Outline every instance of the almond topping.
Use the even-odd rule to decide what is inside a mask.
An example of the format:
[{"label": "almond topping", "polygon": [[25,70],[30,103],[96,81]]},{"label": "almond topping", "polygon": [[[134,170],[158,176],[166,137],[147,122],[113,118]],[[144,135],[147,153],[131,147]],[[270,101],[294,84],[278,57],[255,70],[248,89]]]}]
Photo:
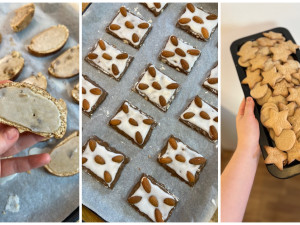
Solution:
[{"label": "almond topping", "polygon": [[147,84],[141,83],[138,85],[138,87],[140,90],[144,90],[148,88],[149,86]]},{"label": "almond topping", "polygon": [[124,157],[123,155],[119,155],[112,158],[112,160],[113,162],[120,163],[123,161]]},{"label": "almond topping", "polygon": [[93,53],[89,53],[88,56],[89,59],[95,59],[99,56],[97,54]]},{"label": "almond topping", "polygon": [[178,22],[181,24],[186,24],[190,22],[192,20],[189,18],[181,18],[181,20],[180,18]]},{"label": "almond topping", "polygon": [[125,7],[121,7],[120,9],[120,13],[125,17],[127,16],[127,9]]},{"label": "almond topping", "polygon": [[210,15],[205,18],[208,20],[215,20],[219,17],[217,15],[213,14]]},{"label": "almond topping", "polygon": [[172,83],[168,85],[167,88],[168,89],[177,89],[179,86],[180,85],[176,83]]},{"label": "almond topping", "polygon": [[86,90],[83,86],[82,89],[82,94],[86,94]]},{"label": "almond topping", "polygon": [[199,116],[206,120],[209,120],[210,118],[210,117],[206,112],[202,111],[201,111],[199,115],[201,115]]},{"label": "almond topping", "polygon": [[134,25],[129,21],[127,21],[126,20],[125,25],[128,29],[133,29],[134,27]]},{"label": "almond topping", "polygon": [[160,94],[159,99],[160,105],[164,107],[164,105],[165,107],[167,103],[165,98],[161,95]]},{"label": "almond topping", "polygon": [[103,52],[102,57],[107,60],[111,60],[112,58],[109,54],[105,53],[104,54]]},{"label": "almond topping", "polygon": [[101,164],[99,165],[104,165],[105,164],[105,160],[99,155],[96,155],[94,159],[96,163]]},{"label": "almond topping", "polygon": [[135,43],[139,41],[139,37],[135,32],[132,36],[132,41]]},{"label": "almond topping", "polygon": [[110,123],[112,126],[116,126],[120,124],[121,124],[121,120],[115,119],[114,119],[110,121]]},{"label": "almond topping", "polygon": [[121,27],[119,25],[115,24],[111,24],[110,27],[111,30],[119,30]]},{"label": "almond topping", "polygon": [[84,99],[83,100],[82,106],[84,110],[88,110],[90,108],[90,104],[89,104],[88,100]]},{"label": "almond topping", "polygon": [[83,157],[82,158],[82,164],[86,163],[87,162],[87,158]]},{"label": "almond topping", "polygon": [[193,174],[189,171],[187,171],[187,177],[190,183],[194,183],[195,182],[195,178]]},{"label": "almond topping", "polygon": [[98,88],[94,88],[90,90],[90,94],[91,93],[95,95],[101,95],[102,91]]},{"label": "almond topping", "polygon": [[154,4],[157,9],[161,8],[161,4],[159,3],[154,3]]},{"label": "almond topping", "polygon": [[195,114],[192,112],[188,112],[184,114],[183,117],[184,119],[188,119],[192,118]]},{"label": "almond topping", "polygon": [[142,197],[140,196],[130,196],[132,197],[128,198],[128,202],[131,204],[135,204],[141,201]]},{"label": "almond topping", "polygon": [[157,82],[153,82],[152,85],[153,88],[157,90],[161,90],[161,87],[159,83]]},{"label": "almond topping", "polygon": [[202,19],[200,17],[196,16],[194,16],[193,19],[193,21],[197,22],[195,23],[203,24],[204,23]]},{"label": "almond topping", "polygon": [[191,49],[187,50],[187,52],[188,54],[198,56],[200,53],[200,51],[196,49]]},{"label": "almond topping", "polygon": [[135,138],[138,144],[142,144],[143,143],[143,139],[141,134],[138,130],[135,135]]},{"label": "almond topping", "polygon": [[209,132],[210,134],[210,138],[211,136],[212,140],[217,140],[218,138],[218,132],[216,128],[214,127],[216,126],[211,125],[213,126],[210,126]]},{"label": "almond topping", "polygon": [[167,157],[163,158],[159,158],[159,162],[163,164],[167,164],[172,162],[172,159],[170,157]]},{"label": "almond topping", "polygon": [[152,195],[153,196],[150,196],[148,200],[149,200],[149,201],[154,207],[158,207],[158,201],[156,197]]},{"label": "almond topping", "polygon": [[94,140],[90,140],[89,143],[90,150],[93,152],[95,150],[96,146],[96,141]]},{"label": "almond topping", "polygon": [[200,97],[198,96],[196,96],[194,100],[196,105],[200,108],[202,108],[202,101]]},{"label": "almond topping", "polygon": [[128,106],[124,103],[122,106],[122,110],[125,111],[123,112],[127,114],[129,111],[129,110]]},{"label": "almond topping", "polygon": [[118,59],[127,59],[128,58],[128,54],[126,53],[122,53],[118,55],[115,57]]},{"label": "almond topping", "polygon": [[215,122],[218,122],[218,116],[213,119]]},{"label": "almond topping", "polygon": [[193,4],[192,3],[188,3],[186,6],[189,10],[190,12],[194,13],[195,12],[195,8]]},{"label": "almond topping", "polygon": [[184,156],[180,154],[177,154],[175,157],[176,160],[180,162],[185,162],[186,160]]},{"label": "almond topping", "polygon": [[116,64],[112,64],[112,71],[114,75],[118,75],[119,74],[119,70]]},{"label": "almond topping", "polygon": [[184,51],[180,48],[176,48],[175,51],[175,53],[182,57],[185,57],[186,55]]},{"label": "almond topping", "polygon": [[149,26],[149,24],[147,23],[141,23],[137,26],[142,29],[147,29]]},{"label": "almond topping", "polygon": [[171,43],[175,46],[178,46],[178,40],[176,36],[171,36],[170,41],[171,39]]},{"label": "almond topping", "polygon": [[138,126],[138,125],[137,121],[132,118],[129,118],[129,123],[134,126]]},{"label": "almond topping", "polygon": [[178,146],[177,143],[178,142],[174,139],[176,138],[170,137],[168,141],[171,146],[174,150],[176,150]]},{"label": "almond topping", "polygon": [[209,38],[209,33],[207,29],[203,27],[201,28],[201,32],[204,38],[207,39]]},{"label": "almond topping", "polygon": [[191,164],[196,165],[200,165],[205,163],[206,162],[205,158],[201,157],[196,157],[189,160],[190,165]]},{"label": "almond topping", "polygon": [[102,50],[106,50],[106,46],[104,41],[103,40],[99,40],[98,43],[100,47]]},{"label": "almond topping", "polygon": [[181,59],[180,62],[183,69],[187,71],[189,69],[189,65],[187,61],[183,59]]},{"label": "almond topping", "polygon": [[218,83],[218,78],[210,78],[207,80],[209,84],[214,84]]},{"label": "almond topping", "polygon": [[105,171],[104,174],[104,179],[106,183],[110,183],[112,180],[112,178],[109,172],[107,171]]},{"label": "almond topping", "polygon": [[165,198],[163,202],[167,205],[171,206],[175,206],[176,201],[174,199],[170,198]]},{"label": "almond topping", "polygon": [[163,51],[162,51],[161,55],[164,57],[172,57],[176,54],[175,53],[170,51],[165,50]]},{"label": "almond topping", "polygon": [[152,125],[154,122],[154,120],[150,119],[144,119],[143,122],[148,125]]},{"label": "almond topping", "polygon": [[149,180],[145,177],[143,177],[142,180],[142,182],[141,182],[144,189],[147,193],[150,193],[151,191],[151,186]]},{"label": "almond topping", "polygon": [[156,76],[156,72],[155,68],[151,66],[151,67],[148,68],[148,71],[151,76],[154,77]]},{"label": "almond topping", "polygon": [[162,214],[158,208],[156,208],[155,211],[155,218],[156,222],[164,222],[163,217],[162,219]]}]

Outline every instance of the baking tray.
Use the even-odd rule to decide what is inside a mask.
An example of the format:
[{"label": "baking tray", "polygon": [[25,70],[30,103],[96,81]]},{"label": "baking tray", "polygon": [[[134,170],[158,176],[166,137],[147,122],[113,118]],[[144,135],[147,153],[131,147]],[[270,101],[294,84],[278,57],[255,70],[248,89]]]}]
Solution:
[{"label": "baking tray", "polygon": [[[237,54],[240,48],[245,42],[249,41],[253,41],[261,37],[263,37],[263,33],[271,31],[275,32],[282,33],[286,40],[290,40],[294,43],[296,43],[290,32],[285,28],[281,27],[277,27],[272,29],[261,32],[239,39],[235,41],[231,44],[230,49],[233,59],[237,72],[240,82],[246,77],[246,70],[238,64],[238,60],[239,56]],[[294,162],[284,167],[284,168],[281,172],[274,164],[266,164],[267,169],[274,177],[282,179],[289,178],[300,174],[300,162],[294,161]],[[275,145],[269,134],[269,133],[266,127],[264,127],[260,121],[260,113],[261,107],[255,100],[255,108],[254,112],[256,117],[259,122],[260,134],[260,138],[259,142],[264,159],[268,156],[263,146],[267,145],[274,147]],[[248,85],[241,84],[245,97],[250,96],[250,90]],[[300,61],[300,50],[297,48],[296,54],[292,54],[294,59]]]},{"label": "baking tray", "polygon": [[[205,137],[178,121],[179,116],[194,97],[198,95],[214,106],[218,107],[218,99],[216,95],[203,88],[202,84],[218,59],[218,29],[213,33],[211,39],[207,42],[202,42],[175,26],[185,7],[185,3],[170,3],[161,15],[156,17],[144,6],[138,3],[92,3],[83,15],[82,24],[83,37],[82,42],[82,59],[85,57],[98,40],[102,38],[122,50],[135,57],[122,79],[118,82],[97,70],[85,61],[82,61],[82,71],[101,86],[108,92],[108,96],[95,112],[92,117],[82,116],[83,132],[83,144],[94,134],[128,156],[131,160],[125,167],[113,190],[107,189],[84,171],[82,175],[82,204],[101,216],[105,221],[114,222],[148,222],[148,220],[135,211],[126,201],[129,193],[140,177],[143,172],[153,176],[159,183],[164,183],[169,190],[179,198],[179,202],[168,222],[175,222],[187,221],[191,222],[202,221],[209,221],[217,208],[218,196],[218,145],[211,142]],[[157,156],[165,144],[170,134],[174,135],[206,157],[208,162],[200,175],[200,179],[193,189],[185,183],[174,177],[157,163]],[[125,99],[155,119],[159,124],[154,130],[147,144],[141,149],[107,125],[109,121]],[[157,68],[180,84],[181,88],[167,112],[163,112],[134,92],[131,89],[149,63],[154,64]],[[142,17],[147,21],[151,21],[153,28],[147,37],[142,47],[137,50],[111,35],[106,33],[105,28],[112,20],[122,5],[124,5],[135,14]],[[202,53],[188,76],[175,70],[162,62],[158,59],[159,54],[163,48],[168,37],[173,34],[198,48]],[[195,5],[217,14],[217,4],[195,3]]]}]

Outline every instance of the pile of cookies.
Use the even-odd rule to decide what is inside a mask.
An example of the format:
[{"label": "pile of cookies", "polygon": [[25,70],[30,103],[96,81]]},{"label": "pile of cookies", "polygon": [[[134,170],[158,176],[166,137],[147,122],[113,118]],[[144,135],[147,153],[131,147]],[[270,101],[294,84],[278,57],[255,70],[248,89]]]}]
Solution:
[{"label": "pile of cookies", "polygon": [[299,47],[290,40],[287,41],[281,33],[270,32],[262,34],[263,36],[254,41],[249,41],[242,45],[238,53],[240,57],[238,61],[239,65],[246,68],[246,77],[241,84],[247,84],[251,90],[250,94],[261,107],[260,116],[261,123],[269,130],[269,133],[275,144],[275,147],[265,146],[268,156],[265,160],[265,164],[275,164],[281,171],[286,164],[290,164],[295,160],[300,161],[300,69],[300,63],[296,60],[292,56]]}]

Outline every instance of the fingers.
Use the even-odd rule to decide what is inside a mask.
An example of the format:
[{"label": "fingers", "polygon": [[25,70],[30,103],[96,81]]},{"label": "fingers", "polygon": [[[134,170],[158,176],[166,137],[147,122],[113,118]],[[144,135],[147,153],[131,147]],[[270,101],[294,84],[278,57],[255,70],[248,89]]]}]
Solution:
[{"label": "fingers", "polygon": [[1,156],[13,146],[17,141],[19,137],[19,133],[17,129],[12,127],[2,125],[0,131],[0,156]]},{"label": "fingers", "polygon": [[242,102],[241,102],[237,116],[243,116],[244,115],[245,107],[245,98],[243,98]]},{"label": "fingers", "polygon": [[0,177],[3,177],[11,175],[15,173],[18,173],[25,172],[32,169],[43,166],[49,163],[51,159],[50,160],[50,156],[47,152],[43,154],[35,155],[25,157],[21,157],[13,158],[2,160],[0,162],[2,174],[0,174]]},{"label": "fingers", "polygon": [[0,84],[6,83],[9,82],[13,82],[9,80],[2,80],[1,82],[0,80]]},{"label": "fingers", "polygon": [[249,116],[255,115],[254,114],[254,101],[251,97],[247,97],[246,102],[244,115]]}]

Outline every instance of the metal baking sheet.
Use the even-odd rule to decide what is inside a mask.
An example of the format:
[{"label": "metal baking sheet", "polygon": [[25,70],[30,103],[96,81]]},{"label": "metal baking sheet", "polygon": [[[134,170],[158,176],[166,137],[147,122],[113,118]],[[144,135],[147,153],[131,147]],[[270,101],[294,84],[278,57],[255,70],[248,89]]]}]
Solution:
[{"label": "metal baking sheet", "polygon": [[[217,42],[218,38],[218,30],[213,33],[211,39],[207,42],[202,42],[180,29],[175,27],[176,22],[185,9],[185,4],[175,4],[170,3],[161,15],[156,17],[146,8],[138,3],[93,3],[83,15],[83,37],[82,41],[84,58],[100,37],[135,57],[127,71],[119,83],[100,72],[83,60],[83,73],[89,76],[107,91],[108,95],[106,99],[95,112],[91,119],[84,115],[82,119],[83,129],[83,145],[91,135],[96,135],[118,150],[126,154],[132,160],[125,167],[119,180],[113,190],[108,189],[84,172],[82,176],[83,180],[82,203],[101,216],[104,220],[112,222],[146,222],[147,220],[133,209],[126,201],[128,194],[143,172],[152,176],[158,181],[165,184],[167,188],[179,198],[179,204],[168,221],[184,222],[209,221],[217,207],[218,197],[218,154],[217,145],[212,143],[206,138],[178,121],[179,116],[193,98],[197,94],[209,103],[217,107],[218,103],[217,96],[203,88],[202,84],[218,58]],[[207,158],[207,164],[194,188],[192,188],[169,173],[156,162],[157,156],[171,134],[179,138]],[[138,95],[130,90],[145,68],[149,63],[153,63],[157,68],[181,84],[181,89],[166,114]],[[149,141],[143,149],[140,148],[108,126],[109,120],[115,113],[124,100],[127,100],[154,118],[159,124],[154,130]],[[122,5],[124,5],[137,15],[152,23],[153,27],[141,48],[137,50],[105,32],[105,28],[112,20]],[[202,53],[188,77],[158,60],[158,55],[163,48],[169,35],[173,34],[201,50]],[[196,3],[195,5],[213,13],[217,14],[217,4],[206,3],[202,4]]]},{"label": "metal baking sheet", "polygon": [[[78,76],[68,79],[58,79],[50,76],[47,71],[50,64],[56,57],[69,48],[79,43],[79,13],[74,4],[49,4],[39,3],[35,4],[36,8],[35,15],[31,23],[26,29],[19,33],[13,33],[9,25],[9,21],[13,15],[13,11],[25,4],[0,4],[0,32],[3,37],[2,43],[0,45],[0,58],[14,50],[19,51],[25,59],[25,66],[21,74],[16,81],[20,81],[33,74],[41,72],[47,77],[48,83],[47,91],[56,98],[61,98],[66,101],[68,110],[67,132],[65,137],[74,131],[79,129],[79,106],[72,100],[71,93],[72,88],[78,81]],[[24,173],[18,174],[11,180],[0,186],[0,222],[60,222],[67,218],[79,205],[79,175],[68,177],[58,177],[49,173],[43,168],[31,170],[31,173]],[[63,24],[67,26],[70,32],[70,36],[64,48],[57,53],[50,56],[38,58],[29,54],[26,49],[32,37],[43,30],[49,27],[58,24]],[[17,195],[20,199],[20,210],[16,214],[5,210],[6,203],[10,194]],[[36,144],[34,147],[39,149],[52,148],[62,140],[50,139],[49,141]],[[23,156],[28,155],[29,148],[18,154],[18,156]],[[0,183],[5,180],[0,178]]]}]

